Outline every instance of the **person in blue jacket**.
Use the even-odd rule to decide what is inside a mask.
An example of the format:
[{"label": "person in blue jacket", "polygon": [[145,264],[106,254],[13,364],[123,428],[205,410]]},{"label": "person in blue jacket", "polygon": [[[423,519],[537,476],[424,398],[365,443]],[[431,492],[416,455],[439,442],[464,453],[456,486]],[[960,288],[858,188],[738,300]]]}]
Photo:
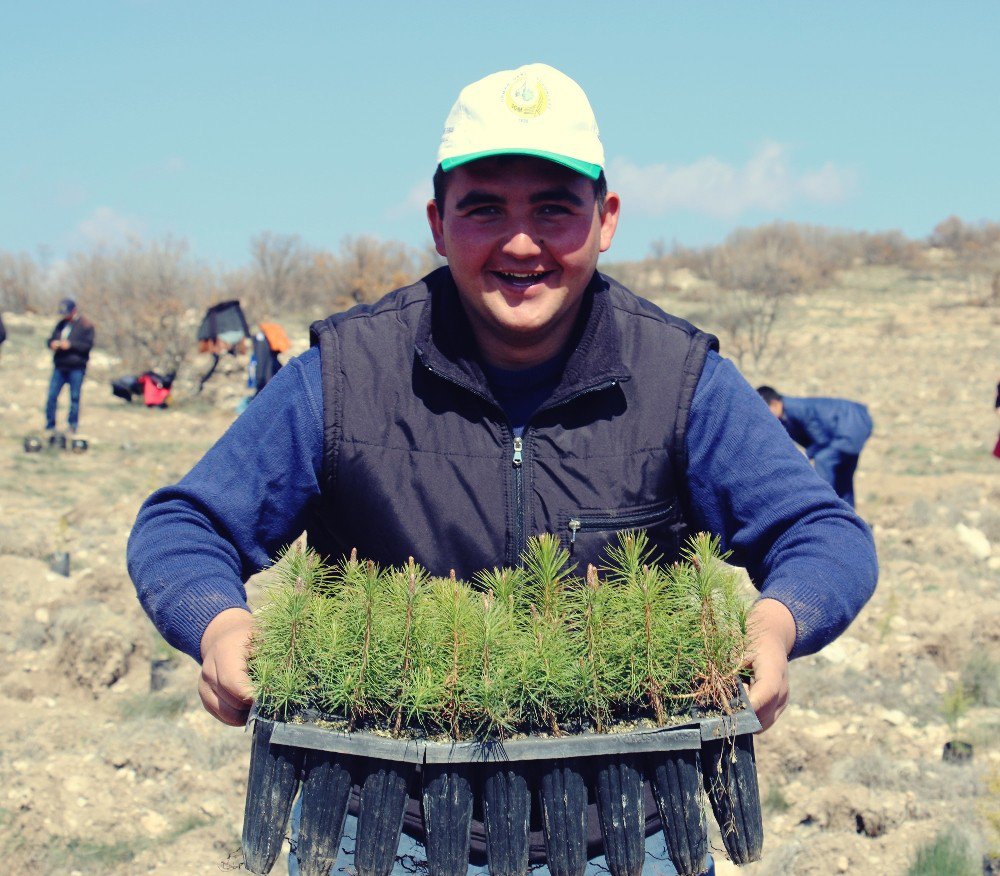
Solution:
[{"label": "person in blue jacket", "polygon": [[840,398],[783,396],[770,386],[759,386],[757,391],[794,441],[803,447],[819,475],[832,486],[837,495],[855,508],[854,477],[861,451],[873,431],[873,422],[866,406],[858,402]]},{"label": "person in blue jacket", "polygon": [[713,532],[761,591],[749,618],[752,639],[750,699],[765,729],[781,714],[788,700],[788,660],[820,650],[850,624],[875,589],[878,565],[870,529],[830,492],[732,363],[718,355],[716,340],[597,272],[598,257],[612,245],[622,201],[606,184],[604,151],[590,104],[578,83],[548,65],[534,64],[489,75],[463,89],[445,124],[427,217],[436,249],[449,262],[420,281],[312,326],[313,348],[286,363],[224,435],[180,482],[157,490],[141,508],[128,543],[128,566],[141,603],[167,641],[202,663],[199,691],[205,708],[224,724],[243,725],[253,701],[245,666],[253,624],[244,583],[305,530],[309,543],[334,561],[352,549],[380,564],[404,565],[409,555],[436,575],[453,568],[467,581],[480,569],[516,563],[528,536],[556,532],[581,569],[622,529],[644,528],[667,560],[677,556],[687,532]]}]

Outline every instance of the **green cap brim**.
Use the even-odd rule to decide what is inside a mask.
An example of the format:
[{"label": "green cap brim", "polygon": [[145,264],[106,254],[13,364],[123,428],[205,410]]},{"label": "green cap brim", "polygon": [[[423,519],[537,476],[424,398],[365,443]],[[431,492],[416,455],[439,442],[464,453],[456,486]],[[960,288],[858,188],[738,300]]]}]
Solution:
[{"label": "green cap brim", "polygon": [[602,166],[547,151],[521,148],[504,148],[484,151],[443,159],[440,164],[443,171],[447,172],[459,166],[480,159],[502,155],[524,155],[542,158],[562,165],[592,180],[597,180],[602,171]]}]

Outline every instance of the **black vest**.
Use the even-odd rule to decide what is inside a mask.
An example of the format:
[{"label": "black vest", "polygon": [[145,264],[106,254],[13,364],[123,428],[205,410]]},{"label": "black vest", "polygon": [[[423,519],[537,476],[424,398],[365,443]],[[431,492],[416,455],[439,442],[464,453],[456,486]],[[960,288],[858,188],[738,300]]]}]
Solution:
[{"label": "black vest", "polygon": [[476,571],[517,563],[528,536],[545,532],[557,532],[581,575],[590,563],[601,566],[603,548],[621,529],[645,529],[665,560],[674,560],[687,532],[684,437],[689,408],[708,348],[717,349],[717,339],[666,313],[598,273],[587,288],[565,371],[551,398],[531,417],[521,440],[516,441],[477,361],[472,333],[449,270],[441,267],[418,283],[314,324],[310,333],[321,354],[324,402],[324,466],[320,525],[308,531],[309,543],[327,557],[340,558],[356,547],[359,556],[386,565],[402,565],[410,555],[436,576],[453,570],[467,581]]}]

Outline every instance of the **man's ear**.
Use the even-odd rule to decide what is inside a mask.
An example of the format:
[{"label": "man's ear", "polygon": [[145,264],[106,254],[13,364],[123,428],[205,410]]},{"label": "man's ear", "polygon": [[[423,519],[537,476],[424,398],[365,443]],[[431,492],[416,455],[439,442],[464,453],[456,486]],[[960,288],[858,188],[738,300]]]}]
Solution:
[{"label": "man's ear", "polygon": [[444,240],[443,223],[443,218],[441,214],[438,210],[436,199],[431,199],[427,204],[426,209],[426,213],[436,250],[442,256],[447,258],[447,254]]},{"label": "man's ear", "polygon": [[600,252],[605,252],[609,249],[616,230],[620,214],[620,198],[617,193],[609,191],[605,198],[604,208],[601,214]]}]

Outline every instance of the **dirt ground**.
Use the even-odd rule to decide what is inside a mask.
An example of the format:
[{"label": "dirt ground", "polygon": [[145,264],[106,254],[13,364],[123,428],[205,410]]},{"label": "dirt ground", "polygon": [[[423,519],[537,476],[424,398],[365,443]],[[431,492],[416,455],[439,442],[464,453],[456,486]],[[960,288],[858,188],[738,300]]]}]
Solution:
[{"label": "dirt ground", "polygon": [[[857,481],[859,510],[874,528],[882,567],[878,591],[857,622],[832,647],[792,664],[792,704],[775,727],[756,741],[765,817],[764,860],[742,869],[747,875],[855,873],[905,874],[919,849],[944,833],[959,837],[976,855],[1000,851],[984,825],[1000,808],[986,785],[1000,786],[1000,462],[989,455],[1000,425],[991,408],[1000,368],[1000,325],[996,312],[971,304],[968,283],[946,264],[921,273],[874,267],[844,275],[837,286],[797,302],[781,326],[782,357],[765,373],[747,373],[751,383],[768,382],[791,395],[837,395],[866,401],[877,428],[862,457]],[[41,410],[52,364],[43,342],[54,319],[4,314],[8,335],[0,360],[0,849],[2,872],[53,874],[198,874],[237,867],[249,744],[247,733],[215,723],[199,705],[196,664],[165,647],[139,608],[123,562],[127,534],[141,501],[157,487],[179,478],[233,419],[243,380],[242,363],[234,362],[197,398],[190,378],[179,385],[169,411],[114,399],[108,383],[119,367],[103,350],[95,353],[84,389],[81,423],[89,451],[23,453],[22,439],[43,425]],[[942,746],[954,737],[974,743],[974,757],[960,764],[942,761]],[[690,288],[663,305],[698,322],[703,308]],[[50,570],[53,554],[70,553],[69,576]],[[719,874],[737,872],[717,851]],[[960,681],[967,692],[964,705],[952,695]],[[306,326],[284,325],[303,342]]]}]

